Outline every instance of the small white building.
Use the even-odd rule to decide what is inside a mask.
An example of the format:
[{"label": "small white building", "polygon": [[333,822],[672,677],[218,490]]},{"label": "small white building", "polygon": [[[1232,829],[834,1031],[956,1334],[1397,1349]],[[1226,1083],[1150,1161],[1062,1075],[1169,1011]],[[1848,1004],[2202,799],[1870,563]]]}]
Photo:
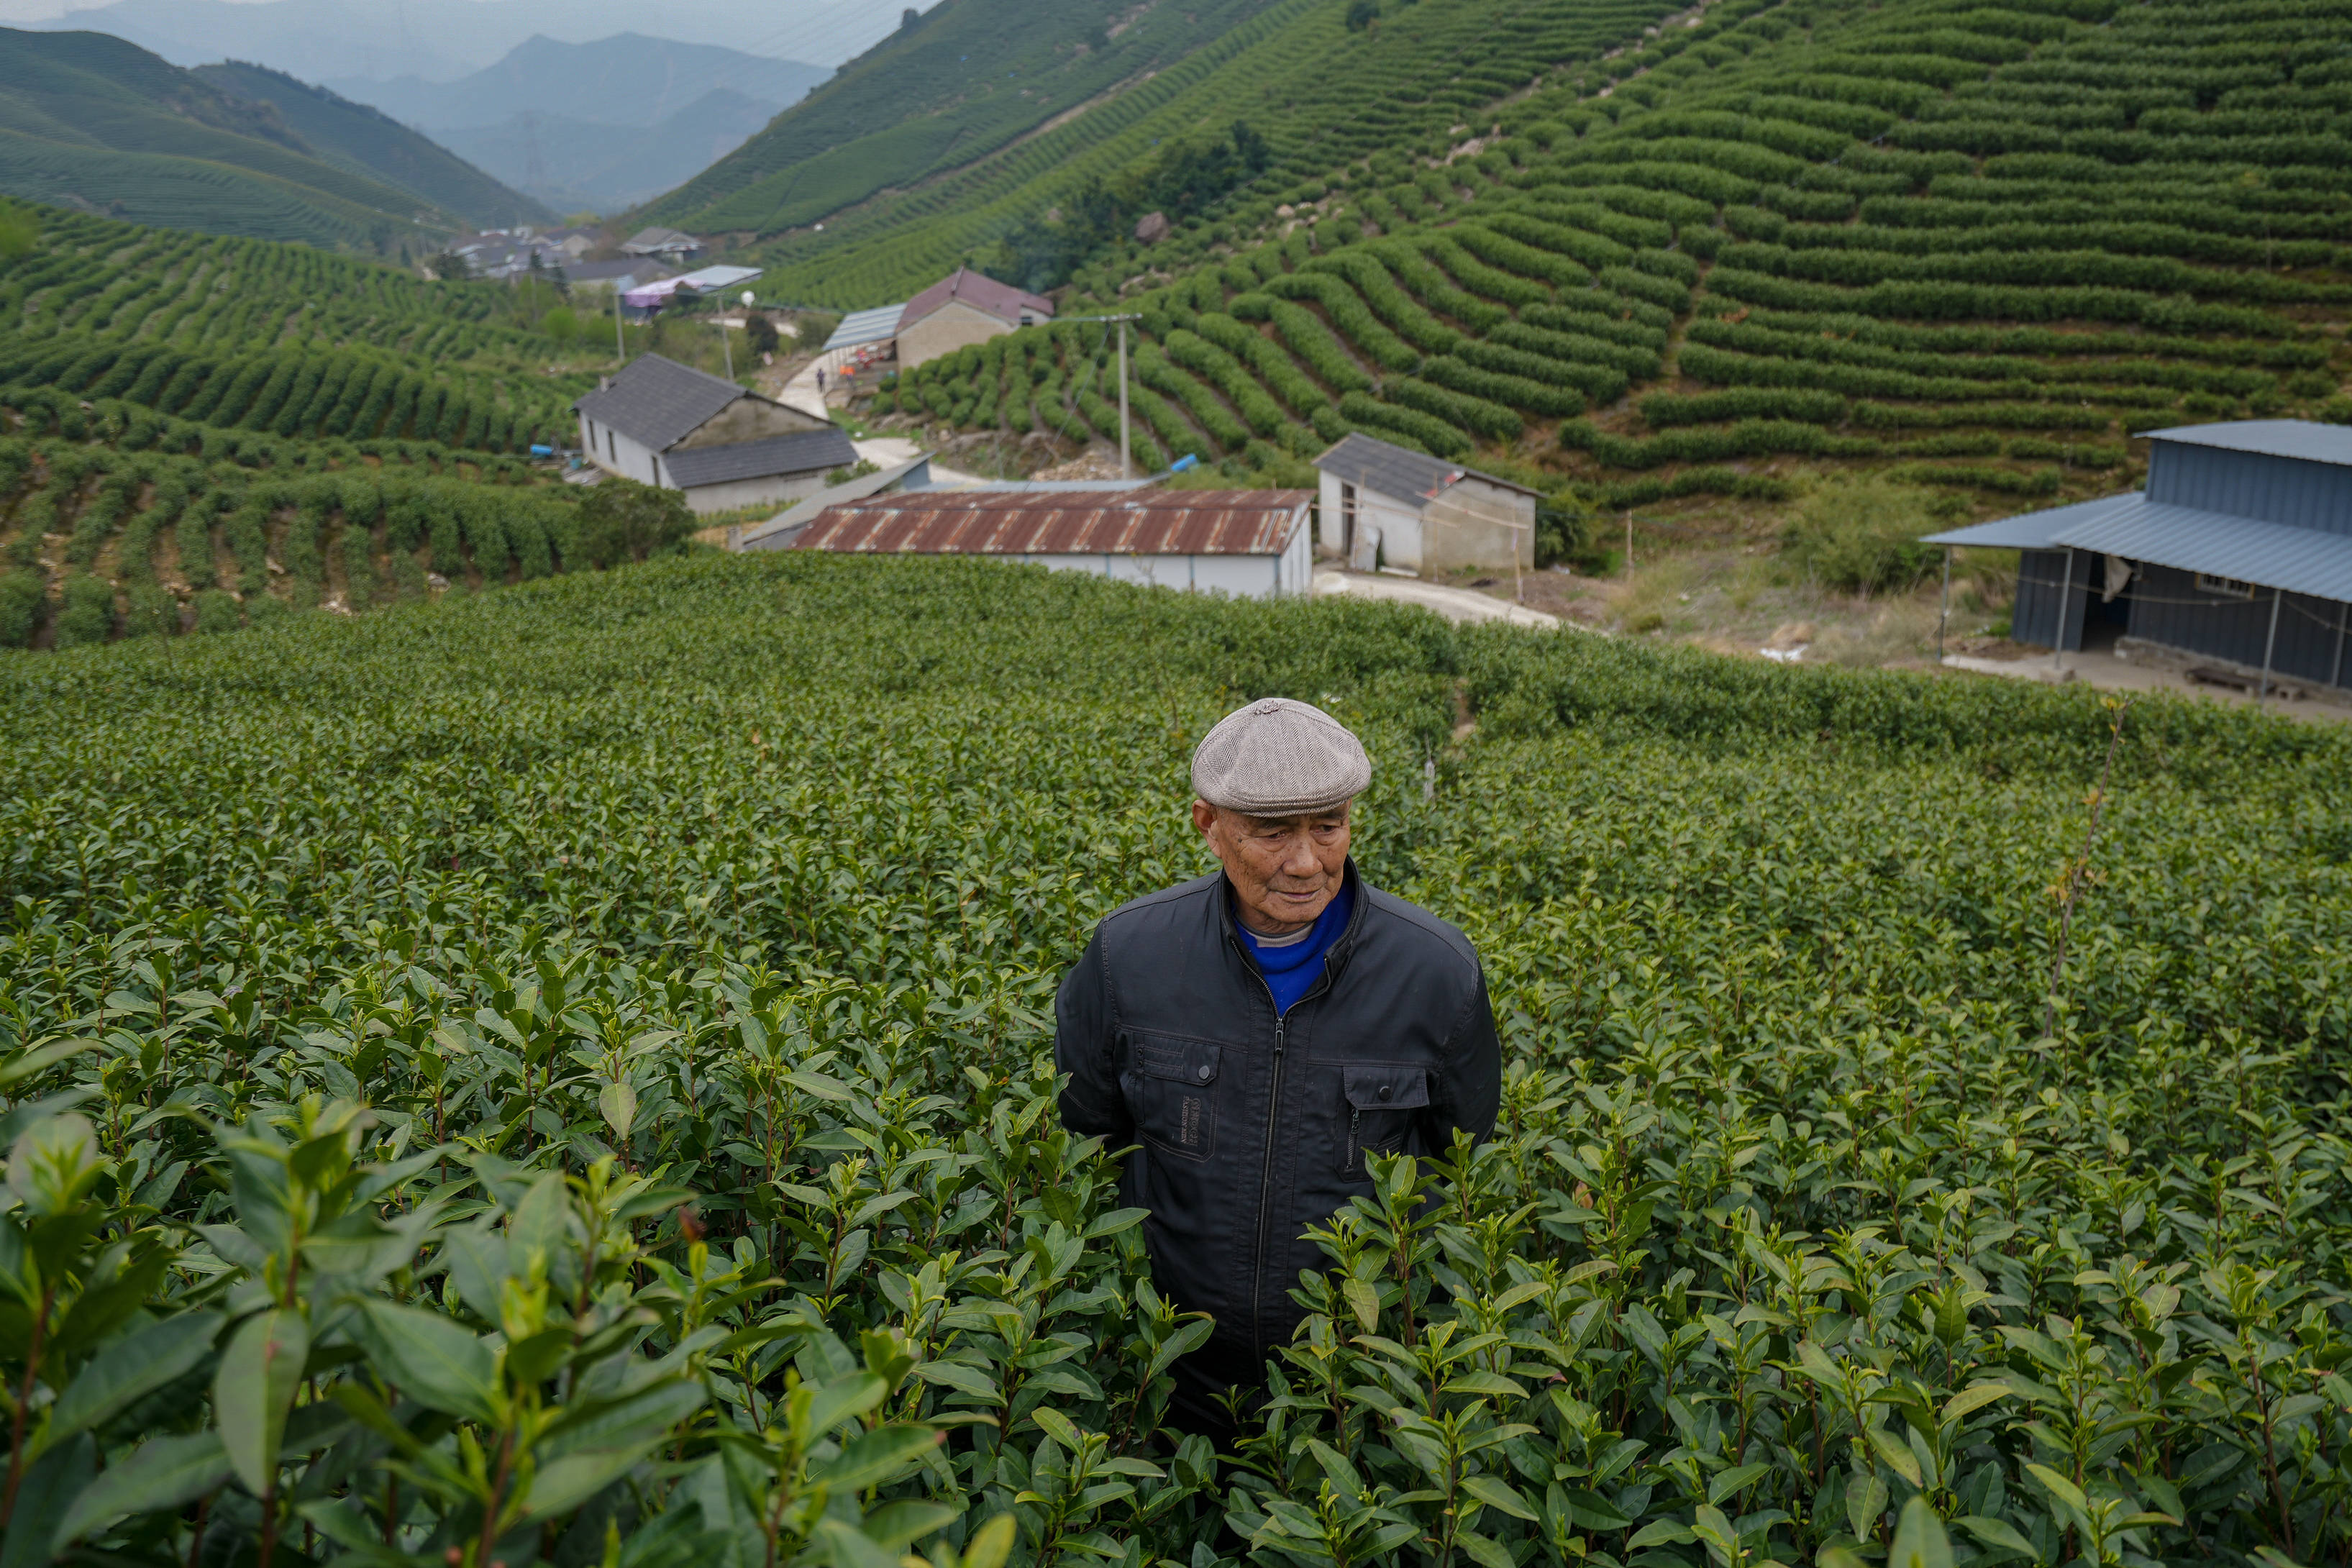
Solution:
[{"label": "small white building", "polygon": [[1314,461],[1321,472],[1319,547],[1360,572],[1388,567],[1426,576],[1461,569],[1501,571],[1533,570],[1538,491],[1358,433],[1349,435]]},{"label": "small white building", "polygon": [[1305,597],[1312,595],[1311,492],[1301,490],[1166,490],[1149,483],[1080,482],[902,491],[832,505],[802,529],[790,548],[843,552],[962,553],[1033,563],[1153,585],[1243,597]]},{"label": "small white building", "polygon": [[858,457],[846,433],[829,421],[776,402],[720,378],[649,353],[575,402],[583,451],[604,472],[682,493],[698,514],[797,500],[822,489],[825,473],[855,464]]}]

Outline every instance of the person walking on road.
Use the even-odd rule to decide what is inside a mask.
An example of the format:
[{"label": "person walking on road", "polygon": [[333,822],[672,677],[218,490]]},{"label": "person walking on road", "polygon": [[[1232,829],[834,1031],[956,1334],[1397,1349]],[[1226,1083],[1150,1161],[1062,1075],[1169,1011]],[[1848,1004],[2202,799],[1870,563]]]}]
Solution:
[{"label": "person walking on road", "polygon": [[1192,760],[1192,819],[1223,869],[1125,904],[1102,921],[1057,992],[1055,1050],[1065,1125],[1124,1154],[1121,1201],[1150,1209],[1144,1226],[1155,1285],[1181,1310],[1213,1315],[1213,1337],[1176,1364],[1171,1424],[1231,1445],[1230,1391],[1262,1384],[1264,1360],[1290,1338],[1305,1314],[1290,1295],[1301,1269],[1320,1271],[1328,1260],[1303,1233],[1371,1188],[1368,1156],[1444,1152],[1459,1129],[1483,1140],[1493,1130],[1500,1092],[1500,1051],[1478,953],[1454,925],[1364,882],[1349,857],[1351,802],[1370,784],[1371,763],[1355,734],[1313,705],[1265,698],[1228,715],[1202,741]]}]

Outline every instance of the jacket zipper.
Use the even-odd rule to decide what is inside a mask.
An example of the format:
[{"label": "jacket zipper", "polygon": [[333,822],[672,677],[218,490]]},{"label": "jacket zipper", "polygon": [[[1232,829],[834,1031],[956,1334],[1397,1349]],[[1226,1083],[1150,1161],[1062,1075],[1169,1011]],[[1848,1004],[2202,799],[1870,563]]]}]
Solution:
[{"label": "jacket zipper", "polygon": [[[1265,1259],[1271,1246],[1273,1168],[1285,1062],[1285,1016],[1263,973],[1242,949],[1233,933],[1229,913],[1225,931],[1229,946],[1248,970],[1258,978],[1276,1016],[1273,1065],[1264,1136],[1257,1245],[1253,1265],[1251,1339],[1254,1355],[1263,1348],[1263,1291]],[[1365,918],[1365,906],[1360,901],[1348,928],[1325,958],[1323,969],[1316,983],[1293,1005],[1302,1005],[1328,991],[1333,979],[1333,960],[1342,957],[1349,945],[1348,941]]]},{"label": "jacket zipper", "polygon": [[1263,1344],[1262,1303],[1265,1260],[1270,1248],[1272,1179],[1276,1148],[1276,1136],[1285,1065],[1285,1019],[1277,1009],[1262,1168],[1257,1247],[1253,1275],[1252,1342],[1255,1354]]}]

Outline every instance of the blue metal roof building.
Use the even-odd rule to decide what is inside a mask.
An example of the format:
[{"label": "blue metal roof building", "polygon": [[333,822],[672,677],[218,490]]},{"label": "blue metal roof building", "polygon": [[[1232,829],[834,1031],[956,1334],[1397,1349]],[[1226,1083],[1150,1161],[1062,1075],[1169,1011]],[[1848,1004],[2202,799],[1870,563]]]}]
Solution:
[{"label": "blue metal roof building", "polygon": [[2139,491],[1930,535],[1926,543],[2021,550],[2021,569],[2011,636],[2018,641],[2074,652],[2104,624],[2137,638],[2317,684],[2343,687],[2352,676],[2347,655],[2347,621],[2352,621],[2352,427],[2269,419],[2146,432],[2151,447],[2147,488]]}]

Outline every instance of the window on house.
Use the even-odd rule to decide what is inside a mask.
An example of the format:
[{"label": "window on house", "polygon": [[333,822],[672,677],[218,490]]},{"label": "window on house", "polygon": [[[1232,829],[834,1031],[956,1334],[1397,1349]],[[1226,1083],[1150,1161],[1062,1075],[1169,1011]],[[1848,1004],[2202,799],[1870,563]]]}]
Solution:
[{"label": "window on house", "polygon": [[2255,595],[2254,585],[2242,581],[2200,573],[2195,577],[2196,586],[2201,591],[2218,595],[2242,600],[2251,600]]}]

